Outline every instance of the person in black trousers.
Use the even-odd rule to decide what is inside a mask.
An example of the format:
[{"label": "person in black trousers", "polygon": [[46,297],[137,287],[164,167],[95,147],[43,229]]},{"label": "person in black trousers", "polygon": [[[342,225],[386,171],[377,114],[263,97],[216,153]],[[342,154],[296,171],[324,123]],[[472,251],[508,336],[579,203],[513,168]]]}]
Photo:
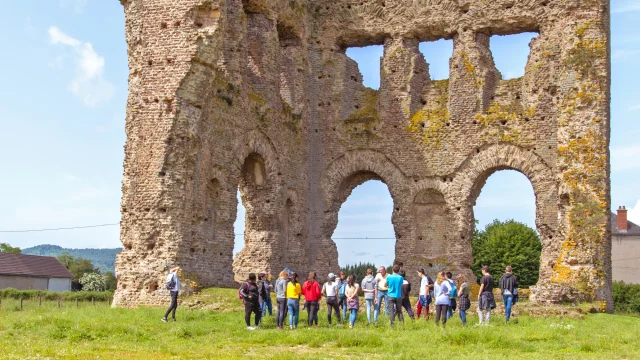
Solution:
[{"label": "person in black trousers", "polygon": [[[262,312],[260,307],[259,296],[259,291],[258,286],[256,282],[256,277],[255,273],[250,273],[247,281],[242,286],[240,290],[240,294],[243,298],[243,300],[245,307],[245,321],[248,329],[253,330],[257,329],[260,322]],[[251,313],[255,313],[255,327],[250,327]]]},{"label": "person in black trousers", "polygon": [[179,273],[180,267],[176,267],[171,269],[169,274],[166,280],[166,286],[168,290],[170,290],[171,303],[163,318],[161,320],[166,323],[170,313],[172,313],[172,320],[176,321],[175,313],[178,305],[177,301],[180,289],[180,284]]},{"label": "person in black trousers", "polygon": [[406,273],[404,270],[400,270],[399,274],[404,278],[402,288],[402,306],[406,311],[410,318],[413,320],[415,319],[414,313],[411,306],[410,299],[411,286],[410,282],[406,278]]}]

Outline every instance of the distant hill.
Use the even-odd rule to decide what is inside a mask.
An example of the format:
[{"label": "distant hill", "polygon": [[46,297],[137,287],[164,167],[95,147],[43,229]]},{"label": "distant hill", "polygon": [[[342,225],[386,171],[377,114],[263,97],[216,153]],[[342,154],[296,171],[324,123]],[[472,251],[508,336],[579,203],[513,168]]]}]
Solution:
[{"label": "distant hill", "polygon": [[81,257],[90,260],[94,265],[100,269],[101,273],[105,273],[107,271],[114,271],[116,254],[121,252],[122,248],[102,249],[69,249],[54,245],[39,245],[34,247],[22,249],[22,254],[32,255],[49,256],[56,257],[66,252],[75,257]]}]

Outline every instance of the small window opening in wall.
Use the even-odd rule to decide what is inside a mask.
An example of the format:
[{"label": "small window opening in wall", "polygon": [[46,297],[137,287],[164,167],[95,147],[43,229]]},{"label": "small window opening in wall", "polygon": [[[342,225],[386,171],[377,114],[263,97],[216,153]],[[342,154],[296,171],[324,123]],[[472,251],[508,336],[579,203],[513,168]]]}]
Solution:
[{"label": "small window opening in wall", "polygon": [[381,61],[384,51],[384,47],[381,45],[371,45],[373,46],[361,47],[354,47],[346,49],[346,55],[358,64],[358,68],[363,77],[363,82],[364,86],[377,90],[380,86]]},{"label": "small window opening in wall", "polygon": [[420,52],[424,55],[425,59],[429,65],[429,71],[431,80],[443,80],[449,78],[450,71],[449,62],[450,64],[450,59],[453,53],[453,40],[440,39],[440,40],[420,43],[419,48]]},{"label": "small window opening in wall", "polygon": [[500,35],[492,36],[490,42],[490,46],[496,68],[501,72],[503,79],[507,80],[517,78],[524,76],[526,66],[530,52],[530,44],[533,38],[537,37],[538,33],[521,33],[521,34],[501,36]]}]

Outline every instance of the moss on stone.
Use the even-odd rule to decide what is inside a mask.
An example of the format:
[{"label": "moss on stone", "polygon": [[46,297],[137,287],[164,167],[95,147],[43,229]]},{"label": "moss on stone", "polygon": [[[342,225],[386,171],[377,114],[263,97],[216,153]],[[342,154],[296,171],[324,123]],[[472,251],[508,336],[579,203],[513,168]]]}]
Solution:
[{"label": "moss on stone", "polygon": [[414,113],[409,119],[409,123],[406,127],[405,130],[417,136],[427,148],[433,150],[441,146],[442,141],[446,134],[445,128],[450,119],[450,114],[448,108],[448,92],[449,80],[432,81],[433,88],[436,95],[435,99],[432,103],[428,104],[422,109]]}]

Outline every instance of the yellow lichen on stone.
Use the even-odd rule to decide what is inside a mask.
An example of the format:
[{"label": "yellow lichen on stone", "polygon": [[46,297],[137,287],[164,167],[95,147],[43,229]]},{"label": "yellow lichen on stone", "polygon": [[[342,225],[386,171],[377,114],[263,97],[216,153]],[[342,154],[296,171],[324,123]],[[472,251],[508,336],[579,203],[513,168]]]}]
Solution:
[{"label": "yellow lichen on stone", "polygon": [[362,96],[357,109],[350,114],[348,118],[344,120],[343,124],[346,128],[346,133],[352,136],[361,134],[374,135],[377,133],[377,125],[379,124],[378,103],[378,91],[368,88],[364,88]]},{"label": "yellow lichen on stone", "polygon": [[438,148],[441,144],[442,139],[446,135],[444,129],[450,120],[450,114],[448,108],[448,80],[442,80],[440,81],[434,81],[432,84],[437,95],[434,101],[412,115],[409,119],[409,123],[406,127],[405,130],[413,134],[417,134],[427,148],[432,150]]},{"label": "yellow lichen on stone", "polygon": [[[475,118],[483,128],[482,139],[485,143],[500,142],[510,142],[518,144],[527,139],[522,139],[521,136],[529,120],[535,117],[535,108],[531,106],[525,107],[518,98],[513,98],[511,102],[506,103],[495,101],[491,103],[486,113],[475,114]],[[521,83],[521,79],[514,79],[512,80],[504,81],[502,86],[508,94],[518,93]]]}]

